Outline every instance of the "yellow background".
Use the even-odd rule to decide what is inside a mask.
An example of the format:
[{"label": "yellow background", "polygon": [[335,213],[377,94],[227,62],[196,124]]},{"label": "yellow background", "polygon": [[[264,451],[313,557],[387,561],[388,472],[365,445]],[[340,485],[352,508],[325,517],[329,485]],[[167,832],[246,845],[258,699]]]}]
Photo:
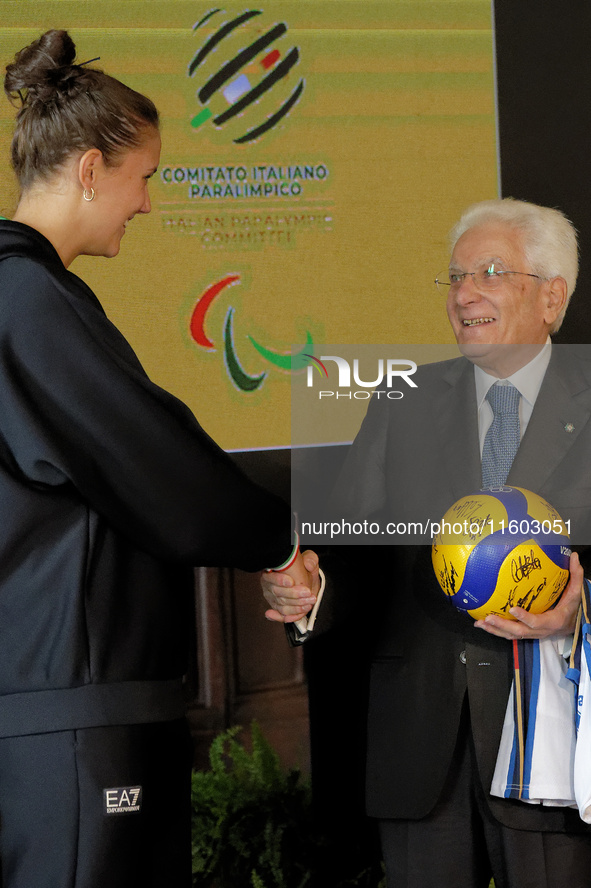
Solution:
[{"label": "yellow background", "polygon": [[[287,352],[311,330],[315,343],[448,342],[453,341],[433,279],[447,264],[446,234],[465,205],[497,194],[492,31],[490,0],[296,0],[269,0],[262,5],[230,3],[222,9],[236,15],[252,7],[263,11],[243,39],[244,46],[276,21],[288,24],[282,52],[299,46],[300,60],[290,77],[292,86],[304,77],[305,92],[282,125],[251,145],[235,145],[228,134],[207,124],[194,131],[189,123],[200,107],[195,95],[199,77],[189,79],[186,68],[204,39],[219,26],[220,15],[194,33],[192,28],[213,6],[187,0],[3,0],[0,4],[0,56],[6,64],[19,49],[50,27],[68,28],[77,44],[79,62],[100,55],[98,66],[154,99],[162,115],[162,167],[325,164],[329,178],[311,184],[298,199],[252,198],[221,202],[188,201],[186,187],[167,185],[156,176],[151,187],[153,212],[129,225],[120,255],[116,260],[77,259],[71,269],[92,285],[109,315],[131,341],[152,378],[190,404],[206,430],[226,449],[287,446],[290,442],[290,374],[266,363],[246,338],[250,334],[270,349]],[[251,374],[270,371],[261,389],[249,394],[236,390],[225,369],[221,348],[224,319],[230,304],[235,308],[235,347],[244,369]],[[218,296],[208,313],[206,330],[218,347],[213,352],[197,347],[187,329],[196,298],[213,282],[234,271],[241,281]],[[17,192],[6,160],[15,111],[4,101],[0,121],[0,213],[11,216]],[[251,242],[216,241],[235,215],[241,215]],[[169,224],[180,218],[192,221],[190,227]],[[271,98],[259,113],[273,113]]]}]

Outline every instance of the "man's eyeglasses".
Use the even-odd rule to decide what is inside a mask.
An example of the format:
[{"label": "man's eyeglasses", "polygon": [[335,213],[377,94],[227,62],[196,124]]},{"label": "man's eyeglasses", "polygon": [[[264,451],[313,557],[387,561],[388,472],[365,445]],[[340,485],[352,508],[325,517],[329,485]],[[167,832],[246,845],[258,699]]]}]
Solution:
[{"label": "man's eyeglasses", "polygon": [[524,272],[514,271],[496,270],[493,262],[488,267],[472,272],[453,272],[449,274],[443,273],[437,276],[435,280],[438,289],[443,295],[447,296],[449,292],[453,292],[458,290],[467,276],[471,276],[476,287],[482,290],[489,291],[495,290],[500,286],[505,275],[523,275],[542,280],[539,275]]}]

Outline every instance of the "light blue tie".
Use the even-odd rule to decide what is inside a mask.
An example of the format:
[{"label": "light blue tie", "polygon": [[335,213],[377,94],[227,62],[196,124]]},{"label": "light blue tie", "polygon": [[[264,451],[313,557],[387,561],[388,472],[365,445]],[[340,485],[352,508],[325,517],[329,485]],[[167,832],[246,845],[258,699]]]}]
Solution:
[{"label": "light blue tie", "polygon": [[496,383],[487,391],[486,398],[493,411],[494,416],[493,421],[486,434],[482,456],[482,488],[502,487],[505,483],[520,443],[519,402],[521,394],[512,384],[501,385]]}]

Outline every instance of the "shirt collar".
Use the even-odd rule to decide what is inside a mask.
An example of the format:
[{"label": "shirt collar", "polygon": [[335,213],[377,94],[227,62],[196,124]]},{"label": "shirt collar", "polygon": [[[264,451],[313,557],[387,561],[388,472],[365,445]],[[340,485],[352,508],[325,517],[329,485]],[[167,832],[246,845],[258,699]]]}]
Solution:
[{"label": "shirt collar", "polygon": [[497,382],[510,382],[518,389],[522,397],[533,406],[535,402],[551,357],[551,341],[549,337],[541,350],[530,362],[510,376],[505,380],[501,380],[487,373],[478,366],[474,364],[477,405],[479,410],[490,387]]}]

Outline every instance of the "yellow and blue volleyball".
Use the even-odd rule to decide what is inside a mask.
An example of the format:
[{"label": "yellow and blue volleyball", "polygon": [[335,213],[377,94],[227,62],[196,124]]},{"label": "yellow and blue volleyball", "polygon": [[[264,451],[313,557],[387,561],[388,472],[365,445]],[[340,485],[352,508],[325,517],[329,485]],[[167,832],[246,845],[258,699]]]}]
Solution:
[{"label": "yellow and blue volleyball", "polygon": [[432,564],[441,589],[455,607],[476,619],[482,619],[489,614],[496,614],[511,619],[510,608],[517,605],[532,613],[542,613],[557,603],[569,577],[569,562],[571,551],[567,526],[555,509],[539,495],[521,488],[505,486],[497,489],[486,489],[460,499],[448,510],[436,527],[432,548]]}]

